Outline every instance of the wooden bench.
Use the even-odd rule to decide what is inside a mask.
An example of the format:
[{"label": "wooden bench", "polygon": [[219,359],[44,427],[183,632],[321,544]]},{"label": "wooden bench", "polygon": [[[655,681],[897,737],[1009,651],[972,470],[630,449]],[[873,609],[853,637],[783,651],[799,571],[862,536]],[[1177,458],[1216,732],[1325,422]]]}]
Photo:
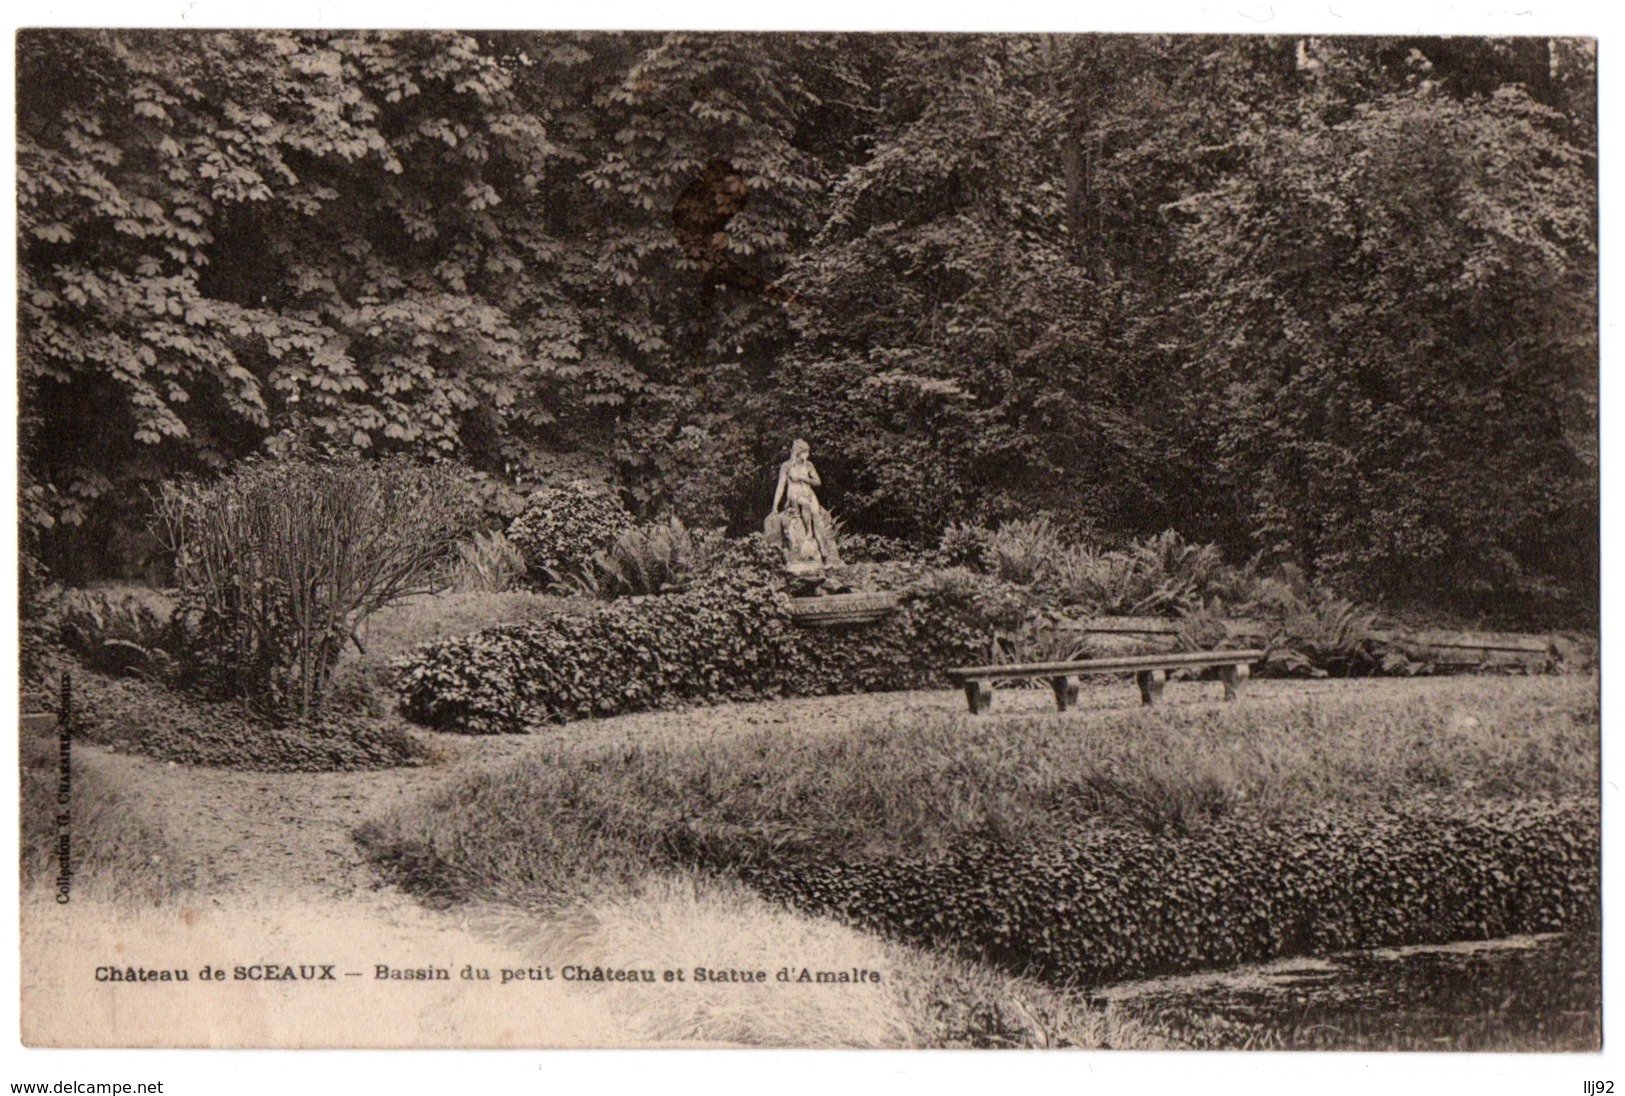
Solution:
[{"label": "wooden bench", "polygon": [[1081,661],[957,667],[946,671],[951,680],[963,686],[971,712],[975,715],[991,707],[993,679],[1047,678],[1053,688],[1058,710],[1064,711],[1077,702],[1079,675],[1116,672],[1135,672],[1143,704],[1153,704],[1159,699],[1169,670],[1217,667],[1221,668],[1226,700],[1235,700],[1250,675],[1250,665],[1264,658],[1264,650],[1249,649],[1097,658]]}]

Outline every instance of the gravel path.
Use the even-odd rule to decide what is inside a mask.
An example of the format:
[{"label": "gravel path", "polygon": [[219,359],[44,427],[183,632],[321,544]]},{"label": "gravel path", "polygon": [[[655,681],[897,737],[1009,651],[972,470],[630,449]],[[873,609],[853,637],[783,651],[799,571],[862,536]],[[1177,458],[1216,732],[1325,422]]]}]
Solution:
[{"label": "gravel path", "polygon": [[350,835],[355,826],[395,805],[416,798],[482,764],[499,764],[533,744],[526,738],[486,739],[433,735],[443,760],[432,766],[363,772],[305,773],[261,773],[180,765],[85,744],[75,746],[75,756],[105,779],[143,820],[149,822],[168,844],[172,855],[194,870],[197,890],[204,895],[242,893],[254,895],[345,898],[368,886],[368,868]]}]

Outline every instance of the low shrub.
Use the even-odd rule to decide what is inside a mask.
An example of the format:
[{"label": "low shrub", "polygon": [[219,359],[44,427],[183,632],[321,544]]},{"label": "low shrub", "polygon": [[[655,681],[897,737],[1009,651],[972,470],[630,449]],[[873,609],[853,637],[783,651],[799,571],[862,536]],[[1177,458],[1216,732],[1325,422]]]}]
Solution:
[{"label": "low shrub", "polygon": [[900,610],[875,625],[807,632],[792,623],[775,553],[753,538],[732,543],[690,589],[663,597],[604,603],[585,613],[490,629],[425,647],[399,662],[405,713],[414,720],[435,727],[479,733],[518,732],[531,723],[596,717],[687,703],[909,688],[941,683],[947,666],[987,657],[993,637],[1025,620],[1026,602],[1019,589],[958,569],[930,573],[899,591]]},{"label": "low shrub", "polygon": [[1213,544],[1195,545],[1186,543],[1176,531],[1169,529],[1155,536],[1135,541],[1128,551],[1136,561],[1150,588],[1145,600],[1152,611],[1164,614],[1175,611],[1181,606],[1204,603],[1214,588],[1228,577],[1228,569],[1218,548]]},{"label": "low shrub", "polygon": [[[1092,655],[1089,639],[1078,632],[1064,628],[1063,623],[1054,613],[1044,609],[1037,609],[1015,631],[1004,633],[997,638],[992,660],[993,664],[1010,664],[1082,660]],[[1048,687],[1048,682],[1042,679],[1017,679],[1004,686]]]},{"label": "low shrub", "polygon": [[1034,581],[1059,605],[1077,607],[1093,615],[1173,616],[1231,594],[1241,571],[1227,566],[1215,545],[1188,545],[1174,530],[1168,530],[1156,536],[1134,541],[1121,550],[1103,551],[1087,545],[1062,546],[1048,556]]},{"label": "low shrub", "polygon": [[850,592],[893,592],[906,588],[934,571],[948,569],[936,567],[927,559],[903,557],[898,559],[875,562],[863,561],[849,562],[839,572],[841,581],[850,587]]},{"label": "low shrub", "polygon": [[1348,600],[1330,595],[1324,595],[1289,604],[1280,616],[1273,618],[1274,627],[1269,641],[1269,662],[1288,672],[1300,672],[1315,676],[1347,676],[1375,672],[1384,667],[1374,638],[1375,614]]},{"label": "low shrub", "polygon": [[937,560],[944,567],[962,567],[977,571],[986,571],[992,566],[992,533],[988,530],[978,525],[955,522],[944,528],[937,550]]},{"label": "low shrub", "polygon": [[93,743],[177,763],[266,772],[363,771],[421,764],[431,758],[430,751],[399,724],[373,719],[331,715],[314,723],[281,725],[258,718],[236,703],[200,702],[143,680],[111,678],[84,672],[74,675],[75,700],[80,712],[75,735]]},{"label": "low shrub", "polygon": [[1242,820],[1214,825],[1197,836],[1156,836],[1104,827],[1083,828],[1063,843],[1026,848],[977,841],[938,860],[836,861],[804,854],[731,866],[766,895],[811,913],[827,914],[919,943],[948,947],[1064,983],[1097,983],[1307,954],[1576,929],[1595,924],[1599,905],[1597,810],[1592,799],[1486,805],[1449,812],[1414,810],[1348,818],[1333,814],[1272,826]]},{"label": "low shrub", "polygon": [[997,530],[957,524],[946,527],[936,554],[940,563],[988,572],[1005,581],[1034,589],[1049,606],[1079,610],[1089,615],[1172,616],[1210,603],[1229,602],[1252,588],[1252,571],[1227,565],[1216,545],[1189,545],[1172,529],[1153,537],[1136,540],[1115,551],[1068,539],[1046,516],[1004,522]]},{"label": "low shrub", "polygon": [[1396,648],[1379,640],[1374,611],[1287,575],[1258,579],[1253,597],[1240,608],[1246,617],[1260,625],[1262,634],[1231,635],[1220,613],[1207,606],[1184,612],[1175,638],[1179,650],[1211,650],[1225,647],[1262,646],[1268,655],[1256,668],[1263,676],[1341,677],[1386,674],[1409,677],[1431,669],[1426,663],[1415,661]]},{"label": "low shrub", "polygon": [[845,563],[881,563],[914,559],[919,553],[906,541],[882,534],[845,532],[839,538],[840,555]]},{"label": "low shrub", "polygon": [[988,559],[991,572],[1002,580],[1023,586],[1032,585],[1063,550],[1063,543],[1046,515],[1037,518],[1007,521],[999,526],[988,539]]},{"label": "low shrub", "polygon": [[61,593],[43,619],[62,647],[95,669],[110,673],[131,673],[155,677],[167,676],[180,640],[172,621],[173,603],[150,591],[67,590]]},{"label": "low shrub", "polygon": [[1074,545],[1066,548],[1050,560],[1042,579],[1041,588],[1060,606],[1081,609],[1091,615],[1124,616],[1142,615],[1157,600],[1133,556],[1119,552],[1104,552],[1088,546]]},{"label": "low shrub", "polygon": [[507,537],[524,555],[530,576],[545,586],[562,582],[567,576],[591,571],[594,556],[610,547],[620,535],[633,526],[633,518],[616,496],[583,480],[574,480],[563,486],[542,488],[530,496],[524,507],[507,529]]}]

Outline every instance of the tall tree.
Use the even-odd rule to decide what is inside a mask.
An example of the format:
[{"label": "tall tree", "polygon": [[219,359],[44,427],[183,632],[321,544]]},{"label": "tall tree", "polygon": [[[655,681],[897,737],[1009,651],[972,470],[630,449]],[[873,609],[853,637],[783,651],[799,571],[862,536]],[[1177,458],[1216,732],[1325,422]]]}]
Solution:
[{"label": "tall tree", "polygon": [[1184,200],[1180,256],[1198,274],[1174,318],[1187,332],[1189,421],[1245,496],[1246,522],[1256,545],[1288,555],[1362,592],[1481,607],[1521,595],[1544,597],[1555,580],[1585,589],[1590,529],[1595,529],[1596,464],[1576,439],[1594,433],[1583,394],[1595,391],[1594,160],[1563,138],[1563,118],[1513,85],[1485,97],[1454,98],[1424,80],[1357,105],[1345,122],[1258,127],[1247,134],[1248,156],[1216,186]]},{"label": "tall tree", "polygon": [[293,428],[358,448],[394,444],[454,452],[465,416],[509,403],[526,348],[502,301],[524,264],[493,215],[503,201],[531,190],[553,156],[544,129],[512,99],[510,74],[465,36],[412,34],[178,33],[28,31],[18,44],[19,356],[31,513],[39,523],[70,529],[92,516],[98,500],[130,504],[132,485],[171,471],[215,467],[254,448],[269,431]]}]

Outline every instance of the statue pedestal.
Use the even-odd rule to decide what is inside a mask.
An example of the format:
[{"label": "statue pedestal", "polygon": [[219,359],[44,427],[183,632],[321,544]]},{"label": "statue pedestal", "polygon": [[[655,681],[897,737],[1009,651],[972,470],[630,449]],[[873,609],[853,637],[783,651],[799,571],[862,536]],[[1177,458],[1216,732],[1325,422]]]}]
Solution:
[{"label": "statue pedestal", "polygon": [[836,576],[832,571],[817,565],[800,565],[792,564],[785,567],[786,587],[792,598],[803,598],[821,595],[833,595],[844,594],[850,591],[850,585]]}]

